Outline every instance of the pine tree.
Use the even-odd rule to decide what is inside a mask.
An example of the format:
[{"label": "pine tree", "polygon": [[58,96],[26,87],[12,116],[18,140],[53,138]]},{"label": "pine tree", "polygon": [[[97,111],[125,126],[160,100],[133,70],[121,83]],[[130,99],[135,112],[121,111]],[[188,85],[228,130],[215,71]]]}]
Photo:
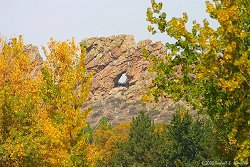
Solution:
[{"label": "pine tree", "polygon": [[214,161],[218,161],[218,158],[216,154],[217,150],[216,136],[212,132],[212,123],[205,119],[196,118],[192,118],[190,114],[183,108],[176,111],[170,124],[166,127],[165,146],[164,157],[167,166],[201,166],[203,162],[210,160]]},{"label": "pine tree", "polygon": [[161,152],[163,151],[162,142],[161,138],[160,138],[159,134],[155,133],[155,128],[154,124],[149,117],[142,112],[135,118],[133,118],[130,131],[129,134],[128,141],[126,142],[120,143],[118,147],[119,149],[117,153],[113,155],[112,163],[113,165],[132,166],[161,166],[163,165],[161,161]]}]

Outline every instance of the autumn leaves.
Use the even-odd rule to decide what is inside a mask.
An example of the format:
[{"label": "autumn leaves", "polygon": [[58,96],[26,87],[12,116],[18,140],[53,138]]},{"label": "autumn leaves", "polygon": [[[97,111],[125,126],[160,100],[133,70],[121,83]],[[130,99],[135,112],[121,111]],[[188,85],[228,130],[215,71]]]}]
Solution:
[{"label": "autumn leaves", "polygon": [[66,42],[57,42],[51,39],[48,51],[44,49],[46,59],[40,72],[34,77],[30,76],[30,72],[34,69],[28,54],[24,52],[25,46],[21,37],[17,39],[15,38],[10,41],[1,41],[0,62],[0,94],[1,132],[0,149],[1,165],[12,165],[31,164],[37,166],[44,165],[55,166],[66,165],[74,166],[83,161],[76,162],[72,157],[80,156],[84,160],[83,150],[86,146],[86,141],[87,135],[82,134],[82,130],[86,125],[86,119],[90,109],[82,110],[82,105],[85,101],[88,95],[90,88],[91,75],[86,70],[84,65],[85,59],[85,52],[81,52],[79,47],[75,44],[74,40]]}]

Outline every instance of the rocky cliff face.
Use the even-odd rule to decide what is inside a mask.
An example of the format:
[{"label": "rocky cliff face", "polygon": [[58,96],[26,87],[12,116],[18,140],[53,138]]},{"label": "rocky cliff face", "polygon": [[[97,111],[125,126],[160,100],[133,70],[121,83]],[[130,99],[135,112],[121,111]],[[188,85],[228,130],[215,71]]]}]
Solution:
[{"label": "rocky cliff face", "polygon": [[92,84],[92,97],[97,100],[106,96],[112,93],[113,89],[117,87],[121,87],[123,85],[117,86],[119,85],[118,81],[122,74],[126,74],[126,80],[124,86],[129,89],[138,88],[138,92],[130,92],[134,95],[130,98],[135,98],[140,94],[141,90],[148,85],[153,77],[153,75],[148,72],[149,63],[142,55],[142,49],[146,48],[147,49],[154,54],[164,54],[166,51],[165,47],[159,42],[153,43],[148,40],[139,42],[137,45],[135,42],[133,36],[123,35],[118,36],[113,36],[105,38],[91,38],[83,40],[81,43],[87,47],[87,54],[86,65],[87,69],[95,72],[94,78]]},{"label": "rocky cliff face", "polygon": [[[81,44],[86,46],[87,50],[87,54],[86,65],[88,70],[93,71],[95,75],[92,82],[92,88],[90,98],[90,100],[93,105],[93,110],[89,119],[90,123],[94,125],[100,118],[105,116],[108,120],[114,124],[129,120],[142,110],[147,111],[155,121],[170,121],[173,110],[181,104],[175,104],[172,100],[167,98],[162,100],[160,103],[148,104],[144,104],[141,100],[141,95],[145,92],[147,87],[151,84],[155,74],[147,72],[150,64],[142,55],[143,49],[147,49],[150,53],[160,56],[166,54],[166,47],[160,42],[153,43],[152,41],[146,40],[136,43],[133,36],[129,35],[118,35],[120,36],[115,36],[96,38],[91,38],[81,41]],[[126,75],[126,80],[123,84],[118,82],[122,75]]]}]

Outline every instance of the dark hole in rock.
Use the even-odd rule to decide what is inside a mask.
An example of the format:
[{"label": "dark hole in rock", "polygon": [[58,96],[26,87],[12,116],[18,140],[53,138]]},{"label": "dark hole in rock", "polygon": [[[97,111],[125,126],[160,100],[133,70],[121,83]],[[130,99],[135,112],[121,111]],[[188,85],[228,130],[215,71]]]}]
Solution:
[{"label": "dark hole in rock", "polygon": [[116,76],[116,78],[114,80],[114,87],[128,87],[127,77],[126,72],[124,72]]}]

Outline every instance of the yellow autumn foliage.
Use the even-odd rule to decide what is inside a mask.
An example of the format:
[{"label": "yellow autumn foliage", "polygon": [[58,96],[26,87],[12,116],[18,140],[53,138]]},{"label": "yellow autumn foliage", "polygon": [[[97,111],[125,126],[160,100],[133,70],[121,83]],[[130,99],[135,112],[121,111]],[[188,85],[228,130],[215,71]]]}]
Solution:
[{"label": "yellow autumn foliage", "polygon": [[8,41],[1,40],[0,47],[0,159],[1,161],[0,166],[20,166],[24,165],[31,166],[81,166],[87,163],[87,142],[88,134],[83,133],[83,129],[86,125],[86,120],[91,108],[89,107],[82,109],[82,105],[86,102],[90,89],[90,85],[92,74],[88,73],[85,67],[85,50],[76,45],[74,41],[58,42],[51,39],[48,46],[49,50],[44,49],[46,59],[43,64],[41,71],[34,76],[31,74],[37,64],[31,62],[30,56],[26,51],[26,47],[21,36]]}]

